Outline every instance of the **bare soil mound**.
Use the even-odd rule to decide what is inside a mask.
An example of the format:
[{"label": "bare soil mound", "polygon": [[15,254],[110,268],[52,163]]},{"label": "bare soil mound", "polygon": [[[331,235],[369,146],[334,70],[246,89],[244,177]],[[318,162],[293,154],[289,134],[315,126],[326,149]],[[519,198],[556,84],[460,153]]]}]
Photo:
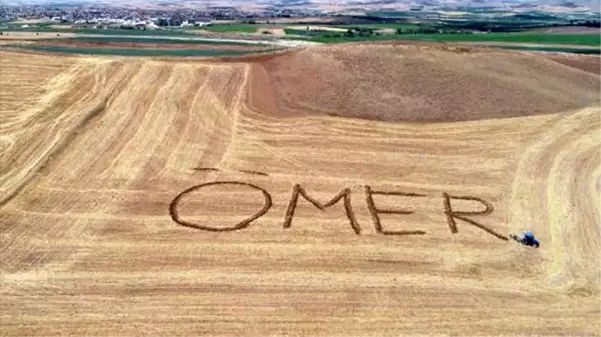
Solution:
[{"label": "bare soil mound", "polygon": [[547,58],[568,66],[598,75],[601,73],[601,58],[597,56],[583,56],[579,55],[559,54],[550,54]]},{"label": "bare soil mound", "polygon": [[250,106],[257,110],[280,116],[329,115],[388,121],[437,122],[475,120],[547,114],[599,104],[598,90],[600,83],[600,76],[567,67],[538,55],[489,49],[441,45],[411,44],[354,44],[346,45],[310,47],[303,50],[253,62],[250,82],[252,89],[248,98]]}]

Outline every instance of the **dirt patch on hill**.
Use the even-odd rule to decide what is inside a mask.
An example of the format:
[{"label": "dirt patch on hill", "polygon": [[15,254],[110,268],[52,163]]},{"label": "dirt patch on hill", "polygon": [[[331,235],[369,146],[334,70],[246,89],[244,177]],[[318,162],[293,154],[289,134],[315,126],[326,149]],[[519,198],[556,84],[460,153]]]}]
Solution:
[{"label": "dirt patch on hill", "polygon": [[601,58],[598,56],[581,56],[577,55],[557,54],[552,54],[547,56],[548,59],[555,61],[568,66],[598,75],[601,73]]},{"label": "dirt patch on hill", "polygon": [[286,35],[284,29],[278,28],[259,28],[257,31],[258,34],[264,34],[278,36],[284,36]]},{"label": "dirt patch on hill", "polygon": [[250,81],[251,88],[247,103],[255,109],[279,116],[326,115],[389,121],[431,122],[462,121],[548,114],[598,104],[600,77],[569,68],[538,55],[451,45],[429,44],[370,43],[362,44],[311,47],[295,52],[252,62]]},{"label": "dirt patch on hill", "polygon": [[377,33],[384,34],[394,34],[396,33],[396,29],[390,28],[384,28],[386,29],[381,29],[376,31]]}]

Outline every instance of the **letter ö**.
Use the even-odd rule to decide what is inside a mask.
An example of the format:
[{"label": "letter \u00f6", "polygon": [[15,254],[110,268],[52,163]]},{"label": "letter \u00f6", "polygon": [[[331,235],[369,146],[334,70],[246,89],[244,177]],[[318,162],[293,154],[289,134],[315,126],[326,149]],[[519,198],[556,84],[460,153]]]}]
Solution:
[{"label": "letter \u00f6", "polygon": [[[183,226],[209,231],[218,232],[240,230],[248,227],[252,222],[268,212],[272,205],[272,199],[270,194],[262,188],[249,183],[234,181],[217,181],[215,182],[205,183],[191,187],[182,192],[174,198],[170,205],[169,211],[173,221]],[[186,221],[181,219],[177,211],[178,204],[185,195],[189,193],[211,185],[234,185],[245,186],[255,190],[261,191],[264,199],[264,204],[260,210],[248,218],[231,227],[221,228],[207,226]]]}]

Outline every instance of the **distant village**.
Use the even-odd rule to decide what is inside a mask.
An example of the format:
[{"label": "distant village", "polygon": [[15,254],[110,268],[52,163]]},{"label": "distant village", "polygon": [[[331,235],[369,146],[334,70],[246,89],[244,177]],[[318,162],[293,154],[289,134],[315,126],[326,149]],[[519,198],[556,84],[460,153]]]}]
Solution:
[{"label": "distant village", "polygon": [[[600,28],[599,14],[579,7],[568,9],[563,13],[543,13],[533,10],[537,8],[520,6],[510,15],[494,13],[468,13],[466,17],[458,16],[456,12],[444,12],[433,4],[429,7],[415,6],[409,9],[410,18],[389,17],[385,14],[381,16],[342,16],[338,13],[315,9],[304,8],[300,6],[272,5],[260,11],[247,12],[243,8],[230,6],[212,6],[202,9],[181,7],[168,9],[125,8],[108,5],[46,5],[12,6],[0,5],[0,21],[7,28],[27,29],[47,25],[50,21],[51,28],[62,29],[66,28],[83,29],[113,29],[155,30],[179,27],[196,27],[207,26],[225,21],[240,23],[272,23],[281,18],[299,19],[304,18],[316,18],[318,22],[323,17],[335,18],[339,22],[346,24],[400,22],[416,19],[418,22],[444,26],[438,27],[424,27],[404,29],[397,28],[396,34],[423,34],[512,32],[545,27],[573,25]],[[375,32],[367,31],[348,32],[348,36],[367,34],[369,36]],[[332,35],[332,32],[325,31],[318,34]]]},{"label": "distant village", "polygon": [[[285,9],[274,7],[259,13],[248,13],[234,7],[213,7],[203,11],[188,9],[180,9],[171,11],[139,9],[125,9],[106,6],[74,7],[22,6],[17,7],[0,5],[0,21],[35,20],[48,20],[57,24],[68,25],[74,28],[112,28],[153,30],[165,27],[196,27],[210,25],[217,20],[236,20],[251,23],[255,20],[268,20],[272,18],[316,17],[327,16],[327,12],[312,10]],[[23,23],[21,28],[28,28],[28,23]]]}]

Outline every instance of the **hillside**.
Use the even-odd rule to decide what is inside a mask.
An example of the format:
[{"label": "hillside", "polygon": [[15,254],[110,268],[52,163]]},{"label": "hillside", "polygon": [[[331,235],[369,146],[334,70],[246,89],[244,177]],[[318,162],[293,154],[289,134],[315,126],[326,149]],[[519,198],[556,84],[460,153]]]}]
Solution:
[{"label": "hillside", "polygon": [[[594,88],[599,86],[600,76],[539,56],[502,52],[461,53],[430,48],[352,45],[310,48],[295,52],[221,60],[76,57],[0,51],[0,250],[0,335],[476,335],[599,335],[599,304],[601,136],[601,109]],[[507,236],[533,230],[542,245],[539,249],[522,246]],[[570,61],[576,65],[589,62],[581,58]]]},{"label": "hillside", "polygon": [[[250,98],[250,106],[277,116],[322,115],[353,117],[386,121],[434,122],[461,121],[549,114],[599,104],[599,77],[537,55],[454,46],[413,44],[364,44],[314,47],[253,64],[250,81],[258,88]],[[580,57],[587,65],[595,60]],[[595,69],[593,65],[585,69]]]}]

